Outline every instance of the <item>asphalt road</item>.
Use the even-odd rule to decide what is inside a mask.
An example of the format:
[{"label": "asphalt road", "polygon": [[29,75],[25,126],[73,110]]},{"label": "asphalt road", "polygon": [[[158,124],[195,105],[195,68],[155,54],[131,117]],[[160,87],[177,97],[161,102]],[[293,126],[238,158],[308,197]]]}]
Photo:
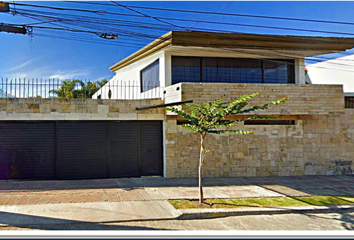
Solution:
[{"label": "asphalt road", "polygon": [[84,223],[53,225],[18,226],[4,227],[0,227],[0,230],[354,230],[354,210],[349,211],[342,211],[334,213],[308,214],[289,214],[267,215],[243,216],[210,219],[190,220],[175,220],[151,221],[129,222],[99,224],[93,223]]}]

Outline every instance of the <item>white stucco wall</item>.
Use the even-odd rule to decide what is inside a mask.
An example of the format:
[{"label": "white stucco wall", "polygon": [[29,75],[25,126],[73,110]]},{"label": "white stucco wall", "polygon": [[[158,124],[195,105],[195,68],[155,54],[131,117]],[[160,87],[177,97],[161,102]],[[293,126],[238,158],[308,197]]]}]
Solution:
[{"label": "white stucco wall", "polygon": [[[108,89],[111,89],[112,93],[111,99],[134,99],[157,98],[163,98],[163,88],[171,85],[172,81],[171,80],[172,72],[171,67],[172,65],[171,56],[187,56],[210,57],[215,57],[256,58],[255,54],[250,55],[240,52],[236,52],[216,49],[183,47],[169,46],[155,53],[137,61],[117,71],[115,76],[108,82],[110,86],[106,86],[93,96],[95,100],[100,93],[102,99],[108,99]],[[155,89],[142,93],[140,89],[140,72],[149,65],[157,60],[159,58],[160,88]],[[295,84],[305,84],[304,58],[295,60]],[[264,59],[264,52],[259,58]]]},{"label": "white stucco wall", "polygon": [[313,84],[342,84],[343,86],[344,92],[354,92],[354,54],[351,55],[326,61],[309,65],[307,66],[309,78]]},{"label": "white stucco wall", "polygon": [[[108,99],[108,92],[111,88],[111,99],[135,99],[158,98],[162,98],[162,89],[165,85],[165,79],[164,81],[165,71],[165,64],[164,51],[162,50],[158,52],[146,57],[131,64],[123,68],[116,71],[116,74],[100,91],[93,95],[93,99],[97,99],[100,94],[102,99]],[[145,68],[157,60],[159,58],[159,79],[161,88],[154,89],[141,93],[140,78],[140,72]]]}]

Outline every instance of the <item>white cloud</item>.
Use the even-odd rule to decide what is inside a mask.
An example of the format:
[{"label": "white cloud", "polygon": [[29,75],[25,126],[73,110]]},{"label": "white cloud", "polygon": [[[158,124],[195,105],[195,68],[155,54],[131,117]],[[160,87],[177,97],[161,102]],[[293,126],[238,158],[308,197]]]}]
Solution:
[{"label": "white cloud", "polygon": [[19,65],[9,69],[7,70],[11,72],[12,71],[20,69],[28,65],[34,61],[36,59],[33,59],[29,60]]},{"label": "white cloud", "polygon": [[62,79],[66,79],[81,78],[88,75],[89,73],[89,71],[81,70],[72,70],[68,71],[57,71],[53,74],[48,76],[47,78]]}]

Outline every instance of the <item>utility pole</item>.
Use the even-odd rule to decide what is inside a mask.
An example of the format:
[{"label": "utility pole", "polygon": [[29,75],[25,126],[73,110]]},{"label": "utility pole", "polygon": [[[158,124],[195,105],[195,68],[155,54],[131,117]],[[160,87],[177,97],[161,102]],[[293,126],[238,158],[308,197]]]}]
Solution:
[{"label": "utility pole", "polygon": [[12,25],[8,24],[1,23],[0,26],[0,32],[14,33],[17,34],[17,33],[22,34],[26,34],[27,32],[26,28],[24,27],[16,27]]},{"label": "utility pole", "polygon": [[8,3],[0,2],[0,12],[9,12],[10,11],[9,4]]},{"label": "utility pole", "polygon": [[[0,32],[14,33],[17,34],[17,33],[22,34],[26,34],[27,32],[26,28],[24,27],[17,27],[10,24],[1,23],[0,26]],[[5,12],[10,12],[9,3],[0,2],[0,13]]]}]

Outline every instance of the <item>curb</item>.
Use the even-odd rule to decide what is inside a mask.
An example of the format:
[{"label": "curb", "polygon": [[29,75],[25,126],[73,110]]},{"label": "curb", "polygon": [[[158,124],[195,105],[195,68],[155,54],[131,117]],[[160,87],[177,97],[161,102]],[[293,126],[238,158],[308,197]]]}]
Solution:
[{"label": "curb", "polygon": [[333,212],[341,210],[347,210],[354,209],[354,205],[337,205],[335,206],[324,206],[294,207],[272,208],[244,208],[232,209],[228,208],[212,209],[180,209],[182,214],[176,219],[182,220],[203,219],[217,218],[232,216],[259,215],[287,214],[292,213],[318,213]]}]

